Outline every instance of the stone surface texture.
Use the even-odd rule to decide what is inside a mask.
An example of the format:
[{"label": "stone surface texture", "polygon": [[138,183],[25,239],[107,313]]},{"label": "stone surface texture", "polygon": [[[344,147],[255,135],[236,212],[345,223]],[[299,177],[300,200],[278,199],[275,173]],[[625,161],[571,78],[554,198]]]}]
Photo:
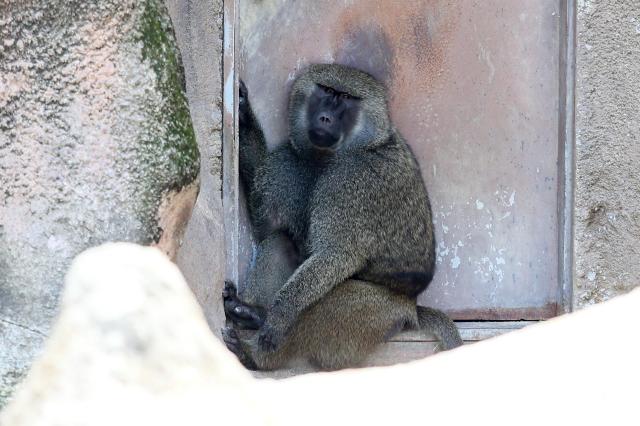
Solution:
[{"label": "stone surface texture", "polygon": [[640,1],[579,0],[577,14],[576,132],[575,217],[575,256],[574,307],[578,308],[605,300],[628,291],[636,285],[640,276],[640,34]]},{"label": "stone surface texture", "polygon": [[222,37],[223,33],[222,24],[223,12],[221,0],[196,1],[186,0],[167,0],[167,4],[174,26],[185,69],[187,92],[196,138],[201,155],[201,188],[176,261],[200,303],[212,331],[218,335],[224,318],[221,299],[221,293],[225,269],[224,235],[221,186],[222,160],[221,142],[222,122]]},{"label": "stone surface texture", "polygon": [[[112,243],[87,250],[73,262],[66,279],[60,314],[41,358],[35,362],[22,390],[17,392],[14,402],[0,420],[1,425],[37,424],[46,425],[72,425],[175,424],[198,425],[226,423],[235,419],[240,424],[257,424],[251,414],[257,412],[248,392],[240,399],[225,391],[230,388],[240,392],[249,382],[250,376],[230,353],[221,348],[209,329],[198,304],[177,267],[157,249],[125,243]],[[224,409],[212,409],[218,404],[224,404]]]},{"label": "stone surface texture", "polygon": [[[402,365],[309,374],[279,381],[254,379],[211,333],[199,306],[176,266],[155,249],[120,242],[91,249],[77,257],[68,274],[61,312],[44,351],[10,405],[0,415],[0,426],[68,425],[192,425],[231,424],[244,425],[404,425],[430,423],[441,425],[479,424],[514,425],[566,424],[626,425],[637,424],[637,384],[640,378],[637,362],[640,356],[640,341],[628,337],[635,332],[640,304],[640,289],[611,301],[497,337]],[[607,345],[595,337],[604,335],[609,339]],[[562,376],[561,386],[549,379]],[[575,409],[584,405],[589,400],[588,409]],[[593,368],[606,362],[607,368]]]},{"label": "stone surface texture", "polygon": [[[0,407],[23,375],[40,347],[57,310],[63,275],[74,256],[86,248],[106,241],[121,240],[146,244],[159,243],[163,250],[171,251],[191,210],[197,189],[199,156],[184,91],[183,74],[167,11],[160,0],[97,0],[93,1],[45,0],[5,0],[0,3]],[[167,211],[183,218],[171,221]],[[184,187],[189,195],[179,196]]]}]

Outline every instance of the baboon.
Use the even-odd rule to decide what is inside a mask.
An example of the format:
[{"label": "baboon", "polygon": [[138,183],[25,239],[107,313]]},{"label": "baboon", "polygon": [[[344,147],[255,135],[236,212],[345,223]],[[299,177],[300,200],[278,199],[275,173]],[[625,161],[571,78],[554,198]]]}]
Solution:
[{"label": "baboon", "polygon": [[251,108],[246,87],[241,83],[239,112],[240,166],[241,180],[248,196],[250,218],[259,242],[256,263],[240,296],[230,282],[224,289],[225,313],[234,325],[223,330],[225,342],[249,368],[276,369],[292,355],[306,358],[325,370],[356,366],[378,344],[404,327],[425,327],[434,331],[448,350],[462,343],[454,323],[442,312],[416,305],[416,297],[431,281],[435,266],[435,247],[429,200],[417,162],[409,147],[390,121],[384,86],[364,72],[338,64],[310,65],[294,82],[289,101],[289,139],[268,153],[262,130]]}]

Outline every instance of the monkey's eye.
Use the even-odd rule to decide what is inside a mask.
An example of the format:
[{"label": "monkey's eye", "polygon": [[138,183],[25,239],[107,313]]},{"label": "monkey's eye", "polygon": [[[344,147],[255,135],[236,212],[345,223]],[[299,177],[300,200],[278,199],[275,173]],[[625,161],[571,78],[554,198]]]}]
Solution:
[{"label": "monkey's eye", "polygon": [[326,87],[325,90],[327,94],[331,95],[335,95],[335,90],[330,87]]},{"label": "monkey's eye", "polygon": [[341,93],[340,96],[341,99],[350,99],[353,97],[347,93]]}]

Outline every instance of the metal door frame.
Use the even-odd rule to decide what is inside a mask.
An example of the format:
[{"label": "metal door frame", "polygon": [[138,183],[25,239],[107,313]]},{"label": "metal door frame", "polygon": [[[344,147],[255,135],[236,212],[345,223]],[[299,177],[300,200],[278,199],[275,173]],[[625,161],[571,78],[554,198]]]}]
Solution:
[{"label": "metal door frame", "polygon": [[560,34],[564,34],[564,40],[560,40],[559,129],[559,152],[564,154],[558,158],[559,168],[558,209],[559,231],[559,276],[558,315],[573,311],[573,286],[574,268],[573,253],[574,231],[574,195],[575,173],[575,85],[576,63],[575,51],[576,41],[576,0],[561,0],[561,23]]},{"label": "metal door frame", "polygon": [[[560,32],[564,37],[560,40],[559,122],[558,135],[559,151],[558,164],[559,170],[558,205],[558,227],[559,237],[557,315],[573,311],[573,281],[574,271],[573,252],[574,230],[573,223],[575,159],[575,62],[576,24],[576,0],[559,0],[561,13]],[[223,115],[222,146],[223,164],[222,191],[226,256],[226,279],[237,283],[239,274],[238,254],[239,250],[239,162],[237,126],[237,85],[238,79],[236,57],[239,16],[239,0],[223,0],[223,7]]]}]

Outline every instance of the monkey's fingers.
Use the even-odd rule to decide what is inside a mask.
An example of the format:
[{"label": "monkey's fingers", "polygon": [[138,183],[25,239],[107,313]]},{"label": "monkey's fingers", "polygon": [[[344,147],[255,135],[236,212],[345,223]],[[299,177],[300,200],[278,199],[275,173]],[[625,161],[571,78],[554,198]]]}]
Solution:
[{"label": "monkey's fingers", "polygon": [[247,102],[248,96],[248,90],[243,80],[241,78],[239,81],[239,88],[238,86],[239,94],[239,102],[242,106],[242,104]]},{"label": "monkey's fingers", "polygon": [[263,324],[263,319],[257,311],[251,307],[246,305],[238,305],[233,308],[234,315],[237,317],[254,325],[256,330]]},{"label": "monkey's fingers", "polygon": [[265,352],[274,352],[280,347],[284,337],[284,333],[272,326],[265,324],[260,330],[257,338],[257,342],[259,349]]},{"label": "monkey's fingers", "polygon": [[224,300],[237,297],[237,290],[234,283],[230,281],[225,281],[224,283],[224,287],[222,292],[223,300]]},{"label": "monkey's fingers", "polygon": [[248,91],[246,86],[242,80],[240,80],[239,85],[238,105],[238,109],[239,115],[238,114],[239,125],[244,127],[250,125],[251,117],[252,114],[248,96]]},{"label": "monkey's fingers", "polygon": [[260,328],[264,321],[260,311],[256,308],[245,304],[236,297],[229,297],[224,300],[224,309],[226,318],[234,324],[243,328],[248,329],[256,330]]}]

